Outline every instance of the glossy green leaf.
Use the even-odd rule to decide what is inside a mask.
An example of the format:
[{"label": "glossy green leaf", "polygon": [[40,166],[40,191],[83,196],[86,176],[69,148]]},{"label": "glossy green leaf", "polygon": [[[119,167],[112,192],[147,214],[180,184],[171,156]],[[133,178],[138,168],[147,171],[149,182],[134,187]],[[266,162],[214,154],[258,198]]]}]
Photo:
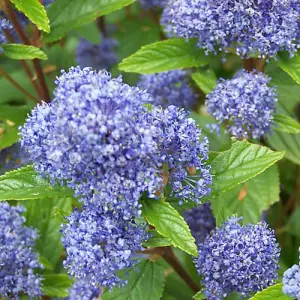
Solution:
[{"label": "glossy green leaf", "polygon": [[162,247],[171,246],[172,244],[171,240],[165,237],[154,231],[155,232],[151,232],[151,236],[147,241],[143,243],[143,246],[147,248],[158,247]]},{"label": "glossy green leaf", "polygon": [[39,199],[51,197],[73,197],[73,192],[71,189],[57,185],[52,187],[47,179],[42,178],[33,170],[32,166],[28,166],[3,174],[5,175],[0,176],[0,201],[13,200],[22,200]]},{"label": "glossy green leaf", "polygon": [[44,38],[46,42],[52,42],[57,40],[63,37],[67,33],[73,29],[89,23],[99,17],[120,9],[134,2],[134,0],[84,0],[86,1],[78,0],[60,0],[54,2],[51,6],[48,12],[51,27],[51,31],[49,34],[45,34]]},{"label": "glossy green leaf", "polygon": [[111,291],[106,290],[101,297],[102,300],[135,300],[139,299],[152,300],[158,300],[161,298],[163,291],[165,278],[162,266],[152,261],[148,260],[144,260],[137,265],[133,268],[129,270],[128,277],[124,278],[129,282],[125,287],[121,288],[116,288]]},{"label": "glossy green leaf", "polygon": [[300,56],[299,54],[295,54],[293,58],[290,58],[288,53],[282,53],[278,55],[279,62],[278,60],[278,66],[291,76],[299,85],[300,83]]},{"label": "glossy green leaf", "polygon": [[282,287],[283,285],[281,283],[267,288],[262,291],[257,293],[252,297],[248,300],[291,300],[291,298],[283,293],[282,291]]},{"label": "glossy green leaf", "polygon": [[171,39],[144,46],[138,51],[122,61],[119,65],[119,69],[123,71],[144,74],[148,74],[176,69],[187,68],[205,65],[207,64],[207,58],[204,52],[197,47],[195,41],[190,41],[188,42],[184,39]]},{"label": "glossy green leaf", "polygon": [[168,203],[164,201],[160,200],[146,200],[142,202],[143,208],[142,207],[143,215],[148,222],[148,223],[155,227],[158,233],[167,238],[171,241],[173,245],[192,255],[197,256],[197,248],[195,244],[195,240],[191,233],[189,228],[182,216]]},{"label": "glossy green leaf", "polygon": [[18,60],[29,60],[38,59],[45,60],[47,59],[47,55],[41,50],[40,49],[33,46],[24,45],[20,44],[5,44],[1,46],[3,48],[4,54],[5,55],[10,58]]},{"label": "glossy green leaf", "polygon": [[39,0],[10,0],[13,4],[15,4],[16,8],[25,14],[31,21],[33,23],[41,30],[45,31],[46,32],[50,32],[49,20],[46,11],[44,7],[40,2]]},{"label": "glossy green leaf", "polygon": [[197,71],[198,72],[192,74],[192,77],[193,79],[199,87],[205,94],[209,94],[210,93],[215,89],[217,82],[217,78],[213,70],[214,69],[208,68],[206,69],[201,69]]},{"label": "glossy green leaf", "polygon": [[274,115],[274,130],[281,132],[285,132],[295,134],[300,133],[300,123],[299,123],[294,119],[286,115],[283,115],[278,114]]},{"label": "glossy green leaf", "polygon": [[69,288],[73,285],[73,280],[69,278],[70,277],[66,274],[45,274],[44,276],[43,274],[42,288],[42,292],[46,295],[52,297],[67,297]]}]

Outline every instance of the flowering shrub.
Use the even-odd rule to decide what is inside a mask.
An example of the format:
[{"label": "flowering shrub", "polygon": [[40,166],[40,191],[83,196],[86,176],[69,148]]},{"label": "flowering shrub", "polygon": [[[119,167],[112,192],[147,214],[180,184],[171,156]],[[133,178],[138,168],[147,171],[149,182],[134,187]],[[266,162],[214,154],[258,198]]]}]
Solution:
[{"label": "flowering shrub", "polygon": [[43,299],[94,300],[129,299],[133,300],[186,299],[228,300],[300,299],[299,242],[299,191],[300,173],[299,118],[300,0],[241,1],[168,0],[164,1],[130,0],[60,0],[40,1],[0,0],[0,89],[0,289],[0,299]]}]

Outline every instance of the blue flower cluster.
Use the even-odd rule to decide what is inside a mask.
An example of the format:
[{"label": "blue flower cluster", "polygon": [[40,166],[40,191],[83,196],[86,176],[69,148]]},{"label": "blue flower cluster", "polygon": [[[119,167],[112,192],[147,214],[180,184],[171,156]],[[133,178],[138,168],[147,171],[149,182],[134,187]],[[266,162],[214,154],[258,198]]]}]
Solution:
[{"label": "blue flower cluster", "polygon": [[232,217],[224,223],[222,227],[218,228],[209,235],[203,243],[199,245],[199,256],[196,265],[199,275],[203,276],[202,283],[205,286],[204,293],[210,300],[220,300],[234,292],[239,294],[244,297],[261,290],[273,284],[277,277],[278,263],[280,251],[273,232],[264,221],[256,225],[249,224],[242,227],[238,222],[241,218]]},{"label": "blue flower cluster", "polygon": [[212,230],[216,228],[216,221],[212,212],[210,203],[208,202],[207,202],[193,209],[188,210],[184,212],[184,218],[187,223],[188,224],[192,234],[196,240],[196,244],[198,244],[203,243],[205,239],[209,234]]},{"label": "blue flower cluster", "polygon": [[6,203],[1,201],[0,206],[0,264],[1,268],[0,277],[0,296],[10,299],[17,299],[21,293],[24,293],[31,297],[36,297],[41,296],[41,292],[40,288],[42,278],[38,275],[34,273],[34,269],[41,268],[36,255],[33,251],[38,234],[35,230],[24,226],[25,218],[20,215],[25,209],[21,207],[13,207]]},{"label": "blue flower cluster", "polygon": [[88,283],[84,281],[78,281],[80,280],[76,281],[72,287],[69,292],[69,296],[64,300],[97,300],[99,297],[101,293],[101,289],[96,287],[90,287]]},{"label": "blue flower cluster", "polygon": [[137,85],[139,88],[144,89],[151,95],[154,101],[153,104],[156,105],[160,105],[166,107],[170,105],[174,105],[183,108],[191,109],[196,103],[197,94],[193,90],[189,82],[187,77],[188,73],[182,70],[173,70],[175,71],[164,72],[156,74],[148,75],[142,75]]},{"label": "blue flower cluster", "polygon": [[3,51],[3,47],[2,49],[1,45],[7,42],[6,36],[5,35],[4,30],[11,30],[12,27],[10,23],[6,19],[2,19],[1,17],[0,22],[0,53],[4,52]]},{"label": "blue flower cluster", "polygon": [[163,8],[167,5],[167,1],[169,0],[138,0],[140,3],[143,9],[158,9]]},{"label": "blue flower cluster", "polygon": [[81,39],[78,45],[76,53],[77,61],[81,68],[87,67],[91,67],[96,70],[106,69],[110,69],[114,64],[116,64],[118,59],[115,50],[119,43],[114,39],[107,38],[103,38],[101,42],[97,45],[92,43],[85,39]]},{"label": "blue flower cluster", "polygon": [[252,53],[261,57],[274,57],[279,51],[286,50],[293,54],[300,45],[299,40],[299,9],[297,12],[297,4],[295,0],[269,0],[271,1],[243,0],[175,0],[170,2],[164,11],[162,22],[166,27],[167,31],[179,37],[192,38],[198,39],[198,46],[206,50],[206,52],[216,52],[220,50],[227,51],[229,47],[235,47],[237,54],[243,57],[249,57]]},{"label": "blue flower cluster", "polygon": [[276,102],[278,98],[276,91],[276,87],[268,87],[269,79],[263,73],[255,72],[249,73],[244,70],[237,73],[232,79],[228,80],[221,79],[213,92],[207,95],[206,103],[208,111],[213,117],[221,123],[225,121],[227,126],[227,130],[233,135],[239,138],[247,137],[259,138],[265,135],[270,131],[272,123],[273,115],[276,109]]},{"label": "blue flower cluster", "polygon": [[295,298],[298,300],[300,299],[300,266],[298,265],[294,265],[286,271],[285,272],[283,278],[283,292],[293,298]]}]

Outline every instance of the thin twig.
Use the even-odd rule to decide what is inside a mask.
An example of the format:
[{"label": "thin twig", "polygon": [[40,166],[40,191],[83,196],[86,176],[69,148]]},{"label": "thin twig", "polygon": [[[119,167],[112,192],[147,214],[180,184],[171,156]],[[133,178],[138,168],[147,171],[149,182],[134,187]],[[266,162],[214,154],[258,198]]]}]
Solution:
[{"label": "thin twig", "polygon": [[97,19],[97,25],[100,32],[101,34],[102,32],[103,37],[107,37],[108,35],[106,26],[105,22],[105,18],[106,17],[102,16],[98,18]]}]

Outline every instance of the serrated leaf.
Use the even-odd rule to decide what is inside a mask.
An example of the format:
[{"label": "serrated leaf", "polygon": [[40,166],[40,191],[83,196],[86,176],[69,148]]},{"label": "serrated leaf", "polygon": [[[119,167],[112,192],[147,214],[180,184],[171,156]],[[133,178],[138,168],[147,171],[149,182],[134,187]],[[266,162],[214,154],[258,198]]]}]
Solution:
[{"label": "serrated leaf", "polygon": [[40,0],[10,0],[13,4],[15,4],[16,8],[25,14],[30,20],[33,23],[41,30],[45,31],[46,32],[50,32],[49,20],[46,11],[44,7],[39,1]]},{"label": "serrated leaf", "polygon": [[288,53],[280,53],[278,56],[278,66],[287,73],[299,84],[300,84],[300,55],[296,54],[295,54],[293,58],[290,58]]},{"label": "serrated leaf", "polygon": [[213,70],[214,69],[208,68],[207,69],[203,69],[199,70],[195,73],[191,74],[193,79],[199,87],[205,94],[209,94],[210,93],[215,89],[217,82],[217,78]]},{"label": "serrated leaf", "polygon": [[163,269],[160,265],[152,261],[148,260],[144,260],[137,265],[133,268],[129,270],[128,277],[124,278],[129,282],[126,286],[122,288],[114,288],[111,292],[107,290],[102,294],[101,299],[104,300],[135,300],[139,299],[152,300],[159,300],[162,295],[165,281]]},{"label": "serrated leaf", "polygon": [[248,300],[291,300],[291,298],[283,293],[282,288],[283,284],[280,283],[273,286],[267,288],[262,291],[257,293],[252,297]]},{"label": "serrated leaf", "polygon": [[286,115],[275,114],[274,117],[274,130],[281,132],[285,132],[295,134],[300,133],[300,124],[294,119]]},{"label": "serrated leaf", "polygon": [[63,37],[67,33],[72,30],[82,25],[87,24],[99,17],[120,9],[134,2],[134,0],[84,0],[86,1],[78,0],[60,0],[53,3],[48,11],[49,19],[50,19],[51,31],[50,33],[45,35],[44,38],[46,42],[53,42]]},{"label": "serrated leaf", "polygon": [[147,248],[158,247],[162,247],[171,246],[172,244],[171,240],[165,237],[154,231],[155,232],[151,232],[151,236],[147,241],[143,243],[143,246]]},{"label": "serrated leaf", "polygon": [[12,59],[21,60],[31,60],[36,59],[47,60],[47,55],[41,50],[40,49],[33,46],[24,45],[20,44],[3,44],[1,47],[3,48],[4,54],[8,57]]},{"label": "serrated leaf", "polygon": [[148,74],[176,69],[187,68],[205,65],[207,65],[207,58],[204,52],[196,46],[196,42],[192,40],[188,42],[184,39],[171,39],[144,46],[138,51],[122,61],[119,65],[119,69],[123,71],[144,74]]},{"label": "serrated leaf", "polygon": [[155,227],[158,233],[165,237],[169,238],[173,245],[194,256],[198,255],[194,237],[192,236],[189,228],[182,216],[168,203],[164,201],[160,200],[146,200],[142,202],[143,208],[142,207],[143,215],[148,222],[148,223]]},{"label": "serrated leaf", "polygon": [[62,187],[58,185],[54,186],[50,185],[49,181],[37,175],[32,166],[28,166],[3,174],[5,175],[0,176],[0,201],[13,200],[22,200],[41,199],[50,197],[73,197],[73,191],[66,187]]},{"label": "serrated leaf", "polygon": [[211,199],[212,208],[217,221],[217,226],[220,226],[228,217],[236,214],[243,217],[243,223],[251,223],[255,224],[259,222],[263,211],[267,210],[270,206],[279,201],[280,187],[278,167],[274,165],[261,174],[225,193],[215,198]]},{"label": "serrated leaf", "polygon": [[219,153],[210,153],[210,158],[208,162],[211,166],[211,172],[213,179],[210,198],[217,196],[250,179],[260,174],[279,160],[283,158],[285,153],[283,152],[275,152],[266,147],[261,146],[256,144],[252,144],[246,141],[234,141],[230,150]]},{"label": "serrated leaf", "polygon": [[73,285],[73,280],[69,278],[70,277],[66,274],[45,274],[46,275],[43,275],[42,288],[42,292],[46,295],[52,297],[67,297],[69,288]]}]

